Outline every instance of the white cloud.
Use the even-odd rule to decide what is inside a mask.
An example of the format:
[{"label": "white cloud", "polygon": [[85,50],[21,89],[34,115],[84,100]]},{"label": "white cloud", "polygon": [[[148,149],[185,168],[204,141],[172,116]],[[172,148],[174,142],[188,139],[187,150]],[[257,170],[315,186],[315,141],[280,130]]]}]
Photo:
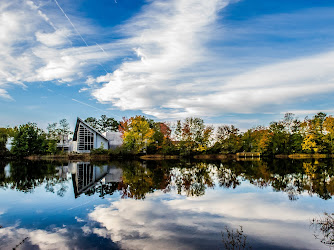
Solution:
[{"label": "white cloud", "polygon": [[29,245],[36,246],[41,250],[46,249],[71,249],[70,244],[71,240],[67,235],[68,231],[64,228],[58,229],[60,228],[55,228],[52,232],[48,232],[43,230],[31,230],[22,228],[12,227],[6,227],[4,228],[0,228],[0,233],[1,249],[13,249],[20,243],[25,239],[26,239],[22,245],[26,245],[29,241]]},{"label": "white cloud", "polygon": [[[180,84],[180,75],[188,72],[189,68],[193,67],[195,63],[202,63],[206,56],[207,50],[203,44],[208,40],[207,38],[217,17],[219,11],[228,4],[228,1],[213,0],[207,1],[194,1],[190,2],[185,0],[179,1],[174,0],[172,1],[158,1],[152,2],[146,8],[144,12],[136,17],[123,27],[124,32],[133,36],[128,41],[134,48],[134,52],[139,58],[139,60],[124,62],[116,71],[103,77],[96,78],[98,82],[110,80],[102,88],[94,91],[93,94],[100,102],[110,102],[114,105],[122,109],[140,109],[147,113],[154,112],[154,108],[160,104],[159,111],[162,104],[170,101],[172,96],[177,97],[185,94],[185,90]],[[181,82],[183,84],[188,84],[188,88],[195,88],[197,84],[190,80],[189,82]]]},{"label": "white cloud", "polygon": [[[99,45],[92,40],[87,39],[90,46],[86,46],[60,10],[53,1],[48,2],[24,1],[14,0],[7,3],[0,3],[0,56],[4,59],[0,60],[0,98],[11,99],[9,87],[15,83],[25,87],[34,82],[47,81],[88,84],[79,91],[90,91],[99,102],[109,104],[122,110],[140,110],[145,114],[164,119],[168,118],[172,119],[183,118],[187,116],[214,116],[229,113],[278,113],[282,111],[279,107],[286,109],[288,104],[307,102],[310,97],[320,94],[334,92],[334,51],[315,55],[289,59],[283,62],[274,62],[270,65],[260,65],[256,60],[252,67],[226,55],[219,43],[229,38],[220,19],[220,11],[235,1],[225,0],[190,1],[186,0],[147,1],[139,14],[117,28],[123,38]],[[85,38],[105,32],[99,27],[89,26],[87,20],[69,15],[74,25]],[[107,65],[115,59],[123,59],[122,63],[111,73],[98,76],[94,73],[94,69],[109,71],[112,67]]]},{"label": "white cloud", "polygon": [[11,96],[10,96],[6,90],[2,89],[0,89],[0,97],[4,98],[5,99],[12,100]]},{"label": "white cloud", "polygon": [[[86,72],[91,70],[95,67],[100,67],[99,63],[110,60],[118,55],[117,49],[118,45],[105,44],[105,49],[109,50],[108,57],[97,44],[90,46],[83,45],[73,47],[71,42],[78,39],[72,28],[57,7],[52,1],[38,7],[33,1],[24,1],[14,0],[9,3],[0,3],[0,55],[2,59],[0,62],[0,88],[1,86],[0,98],[11,98],[5,89],[12,84],[18,84],[22,86],[27,86],[23,83],[32,83],[38,81],[48,81],[69,82],[86,78]],[[85,21],[83,21],[77,26],[85,26]]]},{"label": "white cloud", "polygon": [[218,26],[217,21],[219,11],[230,2],[217,0],[189,2],[185,0],[181,1],[172,0],[151,2],[139,15],[131,20],[122,28],[123,32],[130,36],[128,43],[133,44],[134,50],[139,59],[122,63],[113,73],[97,77],[96,82],[106,82],[102,87],[96,89],[91,93],[102,103],[109,103],[123,110],[141,110],[146,114],[155,116],[159,118],[179,118],[187,116],[213,116],[226,113],[265,113],[283,105],[303,101],[308,97],[318,94],[334,92],[334,52],[330,51],[326,53],[300,58],[295,58],[269,65],[240,69],[232,74],[228,71],[230,59],[220,55],[215,55],[208,44],[214,35],[215,30]]},{"label": "white cloud", "polygon": [[43,33],[39,31],[36,32],[36,39],[43,44],[50,47],[64,45],[64,44],[69,42],[67,38],[70,34],[71,33],[67,30],[66,29],[62,30],[59,29],[52,33]]},{"label": "white cloud", "polygon": [[326,248],[315,240],[309,227],[309,220],[319,212],[313,207],[305,204],[296,204],[292,206],[286,196],[279,193],[257,193],[250,190],[246,193],[226,192],[219,190],[207,190],[206,195],[199,197],[184,197],[173,194],[166,194],[161,191],[157,191],[153,194],[149,194],[144,201],[125,199],[114,201],[109,205],[99,205],[88,216],[95,222],[99,222],[102,228],[93,228],[91,232],[103,237],[109,238],[118,243],[122,248],[131,249],[171,249],[180,248],[184,249],[203,248],[220,248],[216,245],[221,243],[221,234],[226,225],[233,228],[237,228],[242,225],[248,241],[254,248],[259,247],[264,248],[270,246],[281,246],[289,248],[314,249]]}]

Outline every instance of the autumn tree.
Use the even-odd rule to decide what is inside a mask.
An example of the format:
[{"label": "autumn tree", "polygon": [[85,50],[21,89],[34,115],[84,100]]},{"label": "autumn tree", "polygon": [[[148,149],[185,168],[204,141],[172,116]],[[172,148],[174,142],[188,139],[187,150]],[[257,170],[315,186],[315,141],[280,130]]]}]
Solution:
[{"label": "autumn tree", "polygon": [[181,120],[177,120],[176,128],[175,129],[175,133],[174,131],[175,135],[175,139],[178,141],[181,141],[182,139],[182,129]]},{"label": "autumn tree", "polygon": [[236,153],[240,150],[242,141],[239,132],[240,130],[233,125],[229,126],[230,125],[222,125],[224,126],[219,126],[217,129],[216,137],[217,141],[220,145],[221,149],[221,152],[228,153]]},{"label": "autumn tree", "polygon": [[196,142],[200,141],[202,135],[202,131],[205,129],[204,122],[201,118],[187,117],[189,118],[186,118],[183,124],[182,133],[182,140],[192,142]]},{"label": "autumn tree", "polygon": [[154,123],[153,127],[154,131],[153,139],[153,143],[150,145],[149,150],[150,153],[155,153],[159,152],[168,153],[175,151],[175,149],[171,139],[171,135],[172,131],[169,125],[165,123],[161,122],[156,122],[158,123]]},{"label": "autumn tree", "polygon": [[[183,151],[188,154],[192,151],[203,151],[207,149],[211,145],[213,132],[214,130],[212,126],[205,126],[203,119],[194,117],[189,117],[182,123],[181,144],[180,142],[181,147],[181,151]],[[177,129],[175,130],[179,130],[181,122],[178,122]]]},{"label": "autumn tree", "polygon": [[212,139],[214,130],[214,127],[212,126],[205,126],[204,131],[203,129],[202,135],[199,141],[198,146],[198,150],[200,151],[204,151],[208,150],[212,143]]},{"label": "autumn tree", "polygon": [[325,134],[324,135],[325,130],[325,126],[326,114],[322,112],[317,113],[311,120],[307,117],[305,118],[303,126],[304,126],[305,134],[304,139],[302,144],[303,150],[310,151],[310,150],[316,152],[316,153],[325,152],[328,147]]},{"label": "autumn tree", "polygon": [[151,127],[148,119],[143,116],[136,116],[129,119],[123,119],[120,124],[120,131],[123,135],[123,143],[124,147],[136,153],[143,152],[147,147],[149,145],[155,140],[153,136],[155,132],[153,128]]},{"label": "autumn tree", "polygon": [[258,152],[263,153],[267,151],[271,140],[272,138],[272,134],[269,129],[265,128],[266,127],[259,126],[253,130],[254,141],[254,145],[253,145],[255,150],[254,151]]},{"label": "autumn tree", "polygon": [[304,151],[313,153],[313,152],[317,153],[319,150],[319,146],[317,145],[316,138],[314,134],[308,134],[304,139],[302,143],[302,148]]},{"label": "autumn tree", "polygon": [[327,133],[327,139],[329,142],[330,148],[330,152],[333,153],[333,146],[334,130],[334,117],[330,116],[325,118],[323,125],[324,127],[324,128]]}]

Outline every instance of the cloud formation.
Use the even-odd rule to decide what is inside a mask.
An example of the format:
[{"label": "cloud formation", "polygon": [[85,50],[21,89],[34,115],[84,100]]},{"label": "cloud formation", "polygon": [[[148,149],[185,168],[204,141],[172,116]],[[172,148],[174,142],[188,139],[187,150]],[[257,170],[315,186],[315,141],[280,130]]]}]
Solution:
[{"label": "cloud formation", "polygon": [[237,228],[242,225],[250,245],[255,248],[286,248],[319,249],[326,247],[315,241],[308,225],[310,218],[316,214],[312,206],[301,204],[292,207],[291,202],[286,199],[285,195],[269,193],[261,193],[253,192],[251,188],[245,193],[234,192],[230,193],[219,190],[208,190],[205,196],[192,198],[163,193],[162,191],[157,191],[153,194],[149,194],[144,201],[125,199],[114,201],[108,205],[97,206],[88,216],[92,221],[100,223],[101,228],[82,228],[86,234],[93,233],[117,242],[122,248],[131,249],[173,249],[177,248],[188,249],[221,248],[221,233],[227,225],[230,228]]},{"label": "cloud formation", "polygon": [[66,228],[56,228],[50,232],[43,230],[33,230],[22,228],[18,228],[14,226],[10,227],[0,228],[0,232],[1,248],[5,250],[14,249],[18,245],[24,240],[22,244],[26,247],[29,246],[28,248],[38,247],[38,249],[71,249],[70,244],[71,240],[68,236],[68,232]]},{"label": "cloud formation", "polygon": [[[171,108],[175,110],[171,100],[182,96],[187,99],[192,99],[193,93],[203,89],[203,84],[199,83],[192,76],[191,68],[198,63],[203,64],[208,52],[204,45],[208,41],[208,37],[218,16],[218,12],[230,2],[224,0],[194,1],[190,2],[185,0],[175,1],[155,1],[150,3],[145,10],[120,29],[131,37],[127,41],[133,48],[139,60],[125,62],[111,74],[105,75],[103,80],[108,82],[101,88],[94,91],[93,96],[103,103],[110,103],[121,109],[141,109],[144,113],[158,116],[162,108]],[[101,82],[102,76],[96,79]]]},{"label": "cloud formation", "polygon": [[[0,54],[1,58],[0,65],[0,97],[11,99],[6,89],[14,84],[24,86],[28,83],[51,81],[71,83],[87,77],[85,73],[95,67],[99,67],[100,63],[113,58],[116,53],[109,53],[109,58],[96,43],[91,46],[80,43],[75,46],[72,43],[77,41],[77,35],[59,10],[55,5],[50,7],[50,2],[39,5],[35,2],[26,0],[26,1],[13,0],[7,3],[3,2],[0,3]],[[81,25],[86,24],[83,20]],[[109,45],[108,48],[113,47]]]},{"label": "cloud formation", "polygon": [[[254,62],[242,62],[247,55],[241,55],[245,45],[234,45],[230,47],[234,52],[229,54],[229,47],[224,42],[231,43],[246,36],[258,41],[257,35],[262,32],[272,36],[273,32],[271,23],[288,18],[289,23],[308,14],[312,16],[313,11],[292,13],[287,16],[279,14],[266,16],[249,21],[247,28],[238,27],[239,31],[231,35],[226,32],[231,32],[231,27],[224,28],[224,11],[228,5],[235,4],[237,0],[163,0],[147,1],[138,14],[110,31],[101,27],[90,25],[88,20],[67,14],[65,9],[60,9],[54,1],[14,0],[7,3],[0,3],[0,57],[0,98],[11,100],[10,89],[16,85],[26,87],[37,82],[51,82],[83,85],[80,92],[87,91],[99,102],[121,110],[138,110],[161,119],[195,116],[212,117],[227,114],[279,113],[290,108],[300,109],[293,104],[300,103],[311,103],[310,99],[317,95],[334,92],[334,56],[334,51],[330,48],[325,52],[312,55],[302,56],[287,56],[289,49],[285,54],[286,59],[269,62],[268,57],[254,57]],[[106,32],[111,32],[101,39],[105,43],[97,44],[93,39]],[[280,34],[287,33],[291,35],[291,30],[284,30],[284,24]],[[320,24],[329,18],[327,13]],[[269,22],[262,31],[263,22]],[[309,34],[309,29],[304,28],[303,32]],[[264,53],[270,54],[267,47]],[[302,21],[298,27],[304,27]]]},{"label": "cloud formation", "polygon": [[219,11],[229,4],[229,1],[210,0],[206,1],[155,1],[145,8],[143,12],[128,22],[121,30],[131,37],[126,41],[133,47],[138,59],[122,63],[113,73],[98,77],[97,82],[105,82],[101,88],[95,89],[92,93],[95,98],[102,103],[109,103],[123,110],[141,110],[146,114],[161,118],[179,118],[187,116],[214,116],[226,113],[241,113],[245,114],[258,112],[263,113],[274,110],[281,105],[299,102],[310,96],[334,91],[334,70],[334,51],[316,55],[292,59],[261,66],[254,62],[254,67],[240,68],[233,74],[228,72],[230,58],[215,55],[214,47],[211,42],[215,36],[215,30],[223,31],[217,22],[219,18]]}]

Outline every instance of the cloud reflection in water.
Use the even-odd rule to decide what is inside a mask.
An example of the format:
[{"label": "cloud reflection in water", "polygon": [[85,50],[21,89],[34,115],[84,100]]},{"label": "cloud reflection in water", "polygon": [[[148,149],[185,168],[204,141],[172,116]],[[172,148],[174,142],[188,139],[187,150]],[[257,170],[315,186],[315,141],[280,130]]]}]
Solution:
[{"label": "cloud reflection in water", "polygon": [[180,196],[172,192],[167,194],[160,191],[148,195],[145,201],[129,199],[123,199],[114,202],[110,201],[110,205],[99,205],[88,215],[91,220],[100,223],[102,229],[91,229],[90,232],[110,239],[119,244],[122,248],[131,249],[173,249],[177,248],[186,249],[223,249],[221,234],[225,227],[236,228],[241,224],[252,248],[289,248],[320,249],[324,246],[314,241],[312,233],[309,229],[309,221],[314,214],[315,207],[304,202],[296,203],[292,206],[290,201],[282,194],[269,192],[261,193],[256,193],[255,188],[250,187],[247,193],[229,193],[222,189],[216,190],[208,190],[205,196],[197,197],[190,197]]}]

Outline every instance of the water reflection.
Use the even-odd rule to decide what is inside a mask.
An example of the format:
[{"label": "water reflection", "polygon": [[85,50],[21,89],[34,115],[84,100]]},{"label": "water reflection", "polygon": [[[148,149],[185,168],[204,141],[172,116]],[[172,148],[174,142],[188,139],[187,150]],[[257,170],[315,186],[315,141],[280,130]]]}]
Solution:
[{"label": "water reflection", "polygon": [[[37,162],[24,162],[0,163],[0,225],[0,248],[11,249],[26,239],[20,246],[24,248],[50,249],[55,244],[63,249],[93,248],[98,249],[144,249],[172,249],[176,248],[189,249],[222,249],[234,241],[239,242],[239,248],[268,249],[289,249],[293,248],[320,249],[327,246],[315,240],[308,222],[324,209],[331,211],[333,204],[333,161],[270,161],[270,162],[258,161],[251,162],[241,161],[224,162],[220,161],[145,161],[118,161],[103,163],[79,162],[59,163]],[[333,237],[333,231],[326,231],[321,227],[317,227],[317,238],[323,239],[322,235]]]},{"label": "water reflection", "polygon": [[50,192],[54,192],[53,188],[56,184],[61,183],[68,179],[57,175],[57,170],[55,164],[43,162],[36,163],[29,161],[11,162],[10,164],[6,164],[0,161],[0,187],[13,189],[24,192],[32,192],[37,187],[46,184],[46,190]]},{"label": "water reflection", "polygon": [[240,228],[235,229],[231,229],[227,227],[225,227],[225,233],[223,230],[222,235],[222,242],[224,243],[224,247],[226,250],[230,250],[241,249],[239,250],[247,249],[251,249],[251,248],[247,243],[247,237],[244,233],[242,226],[240,226]]},{"label": "water reflection", "polygon": [[[240,185],[242,181],[247,180],[253,185],[260,188],[272,187],[274,191],[285,192],[291,201],[296,201],[302,194],[316,195],[324,200],[331,199],[334,194],[334,169],[332,161],[279,161],[268,162],[261,161],[247,162],[147,162],[132,161],[115,162],[97,165],[86,162],[71,162],[67,164],[56,165],[49,163],[39,162],[37,167],[35,162],[13,162],[9,164],[0,163],[0,187],[13,189],[25,192],[31,192],[37,187],[44,184],[47,191],[63,197],[68,188],[65,184],[67,180],[72,179],[74,196],[78,198],[81,194],[92,195],[98,192],[100,197],[111,195],[116,191],[120,192],[123,198],[145,199],[146,195],[157,190],[168,192],[172,189],[176,189],[177,193],[189,196],[203,196],[207,190],[216,186],[234,189]],[[54,190],[57,185],[58,189]]]},{"label": "water reflection", "polygon": [[[234,189],[241,184],[241,180],[247,180],[253,185],[260,188],[271,187],[276,191],[285,192],[290,200],[294,201],[298,199],[300,195],[307,193],[311,196],[315,194],[324,200],[331,199],[334,193],[334,174],[332,162],[287,162],[283,169],[276,171],[278,162],[228,162],[224,163],[220,162],[180,162],[176,163],[164,162],[133,162],[115,162],[113,166],[114,171],[118,171],[117,180],[112,181],[108,181],[108,177],[98,184],[90,189],[88,185],[85,189],[85,194],[92,194],[99,191],[101,197],[111,194],[117,190],[121,193],[123,198],[144,199],[148,193],[152,193],[156,190],[161,190],[166,193],[176,188],[178,194],[189,196],[201,196],[205,194],[206,190],[217,186],[229,189],[230,188]],[[99,173],[100,175],[92,179],[90,183],[94,183],[110,170],[104,166],[105,170]],[[82,180],[88,180],[89,172],[85,171],[86,176]],[[93,175],[93,168],[92,167],[90,171]]]},{"label": "water reflection", "polygon": [[87,195],[94,195],[97,191],[100,195],[100,197],[104,197],[107,194],[113,194],[114,191],[117,190],[118,185],[122,180],[122,169],[112,166],[108,165],[94,166],[87,162],[79,162],[75,163],[70,163],[67,171],[71,171],[74,192],[76,198],[83,193]]},{"label": "water reflection", "polygon": [[315,230],[314,234],[315,238],[320,240],[323,244],[329,247],[334,247],[334,213],[330,214],[325,212],[323,215],[313,219],[311,223],[311,225],[314,229]]}]

